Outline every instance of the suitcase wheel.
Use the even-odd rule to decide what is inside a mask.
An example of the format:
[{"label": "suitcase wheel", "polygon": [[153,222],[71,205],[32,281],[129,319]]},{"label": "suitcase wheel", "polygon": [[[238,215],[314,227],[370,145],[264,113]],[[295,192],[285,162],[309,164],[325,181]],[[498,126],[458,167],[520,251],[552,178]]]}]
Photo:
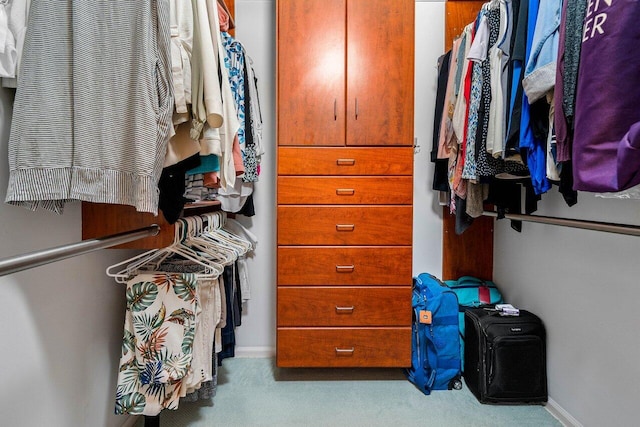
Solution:
[{"label": "suitcase wheel", "polygon": [[448,389],[451,390],[451,389],[460,390],[462,389],[462,382],[459,378],[455,378],[451,380],[448,386]]}]

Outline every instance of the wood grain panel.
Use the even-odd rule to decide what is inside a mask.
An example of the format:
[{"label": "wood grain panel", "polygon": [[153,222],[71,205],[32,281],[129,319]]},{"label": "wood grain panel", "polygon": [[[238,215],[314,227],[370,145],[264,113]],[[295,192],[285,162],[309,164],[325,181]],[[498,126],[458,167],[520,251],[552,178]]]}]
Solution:
[{"label": "wood grain panel", "polygon": [[82,202],[82,239],[98,238],[133,230],[154,224],[158,224],[161,230],[158,235],[116,246],[118,248],[148,249],[166,247],[174,241],[174,226],[168,223],[161,214],[154,216],[149,213],[137,212],[133,206]]},{"label": "wood grain panel", "polygon": [[353,326],[410,326],[412,321],[411,296],[412,289],[409,285],[404,287],[387,287],[383,288],[361,287],[286,287],[278,289],[277,304],[277,318],[278,326]]},{"label": "wood grain panel", "polygon": [[345,62],[346,0],[279,0],[277,4],[278,23],[277,30],[277,58],[278,80],[277,88],[278,120],[277,128],[279,145],[344,145],[345,131]]},{"label": "wood grain panel", "polygon": [[449,50],[452,46],[454,39],[459,36],[466,25],[472,22],[476,19],[477,15],[485,1],[473,1],[447,1],[446,4],[445,29],[445,49]]},{"label": "wood grain panel", "polygon": [[350,176],[359,175],[363,176],[382,175],[402,175],[411,176],[413,172],[413,148],[384,147],[376,148],[334,148],[312,147],[279,147],[278,152],[277,167],[279,176],[286,175],[346,175]]},{"label": "wood grain panel", "polygon": [[412,284],[412,247],[293,247],[279,246],[277,259],[278,265],[277,281],[279,286],[300,285],[330,285],[334,286],[347,285],[361,285],[404,286]]},{"label": "wood grain panel", "polygon": [[231,16],[231,23],[233,24],[230,28],[228,32],[231,35],[235,37],[235,0],[218,0],[219,3],[221,3],[226,6],[226,8],[230,14]]},{"label": "wood grain panel", "polygon": [[[160,231],[158,235],[149,237],[113,247],[119,249],[123,248],[134,249],[150,249],[166,247],[174,242],[174,225],[167,222],[160,211],[157,217],[149,213],[137,212],[134,207],[126,205],[105,204],[82,202],[82,239],[88,239],[99,238],[129,231],[155,224],[160,225]],[[185,205],[182,217],[220,211],[220,201],[209,201]]]},{"label": "wood grain panel", "polygon": [[[443,208],[443,258],[442,275],[444,280],[454,280],[464,275],[470,275],[487,280],[491,280],[493,276],[493,219],[486,217],[475,218],[473,225],[461,235],[455,235],[455,218],[448,213],[448,208]],[[459,36],[465,26],[474,21],[484,2],[480,1],[446,1],[445,42],[446,49],[451,48],[453,39]]]},{"label": "wood grain panel", "polygon": [[413,179],[409,176],[404,177],[377,177],[373,178],[357,177],[346,178],[342,177],[278,177],[278,204],[347,204],[351,205],[378,204],[411,205],[413,198]]},{"label": "wood grain panel", "polygon": [[278,328],[277,335],[277,354],[276,358],[278,367],[407,367],[411,365],[411,327],[383,328]]},{"label": "wood grain panel", "polygon": [[493,217],[482,217],[475,219],[470,228],[460,235],[455,234],[455,217],[448,213],[448,208],[444,208],[443,227],[443,257],[442,280],[455,280],[464,275],[468,275],[487,280],[492,280],[493,274]]},{"label": "wood grain panel", "polygon": [[413,145],[414,79],[414,60],[415,38],[414,34],[415,0],[349,0],[347,4],[347,118],[347,145]]},{"label": "wood grain panel", "polygon": [[412,206],[377,206],[355,207],[331,206],[279,206],[277,210],[278,220],[278,226],[277,239],[278,245],[411,245],[412,239]]}]

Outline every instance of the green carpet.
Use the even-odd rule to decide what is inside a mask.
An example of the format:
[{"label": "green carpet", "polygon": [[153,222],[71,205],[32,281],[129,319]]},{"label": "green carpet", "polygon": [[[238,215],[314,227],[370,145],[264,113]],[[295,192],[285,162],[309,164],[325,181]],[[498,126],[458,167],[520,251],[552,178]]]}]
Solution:
[{"label": "green carpet", "polygon": [[[207,427],[300,426],[319,427],[340,426],[351,427],[458,426],[497,427],[501,426],[562,427],[560,423],[540,405],[497,406],[480,404],[465,386],[462,390],[436,391],[427,397],[417,390],[398,369],[276,369],[274,360],[265,358],[234,358],[224,360],[220,369],[217,393],[212,402],[182,403],[177,411],[164,411],[160,416],[160,427]],[[136,426],[144,426],[141,418]]]}]

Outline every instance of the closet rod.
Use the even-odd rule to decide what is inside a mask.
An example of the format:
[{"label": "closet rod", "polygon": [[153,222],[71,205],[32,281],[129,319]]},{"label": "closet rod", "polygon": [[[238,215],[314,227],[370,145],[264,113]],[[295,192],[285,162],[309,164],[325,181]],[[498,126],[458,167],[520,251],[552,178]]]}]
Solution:
[{"label": "closet rod", "polygon": [[[605,232],[636,236],[640,236],[640,226],[583,220],[534,215],[514,214],[505,214],[504,216],[506,219],[546,224]],[[483,215],[497,218],[498,213],[490,211],[484,211]]]},{"label": "closet rod", "polygon": [[161,229],[156,223],[152,225],[138,229],[93,239],[83,240],[79,242],[37,251],[31,253],[0,259],[0,276],[6,275],[54,262],[102,249],[107,248],[147,237],[157,235]]}]

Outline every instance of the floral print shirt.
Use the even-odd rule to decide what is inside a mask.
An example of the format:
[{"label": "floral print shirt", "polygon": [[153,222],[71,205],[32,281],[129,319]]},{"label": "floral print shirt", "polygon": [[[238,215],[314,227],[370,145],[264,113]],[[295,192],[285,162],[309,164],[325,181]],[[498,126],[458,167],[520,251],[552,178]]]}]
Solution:
[{"label": "floral print shirt", "polygon": [[151,273],[138,275],[128,281],[126,293],[126,308],[123,343],[117,384],[115,414],[147,415],[152,416],[159,414],[164,409],[177,409],[180,396],[186,394],[183,390],[183,380],[189,371],[191,366],[197,316],[200,310],[200,303],[198,299],[196,274],[187,273]]}]

